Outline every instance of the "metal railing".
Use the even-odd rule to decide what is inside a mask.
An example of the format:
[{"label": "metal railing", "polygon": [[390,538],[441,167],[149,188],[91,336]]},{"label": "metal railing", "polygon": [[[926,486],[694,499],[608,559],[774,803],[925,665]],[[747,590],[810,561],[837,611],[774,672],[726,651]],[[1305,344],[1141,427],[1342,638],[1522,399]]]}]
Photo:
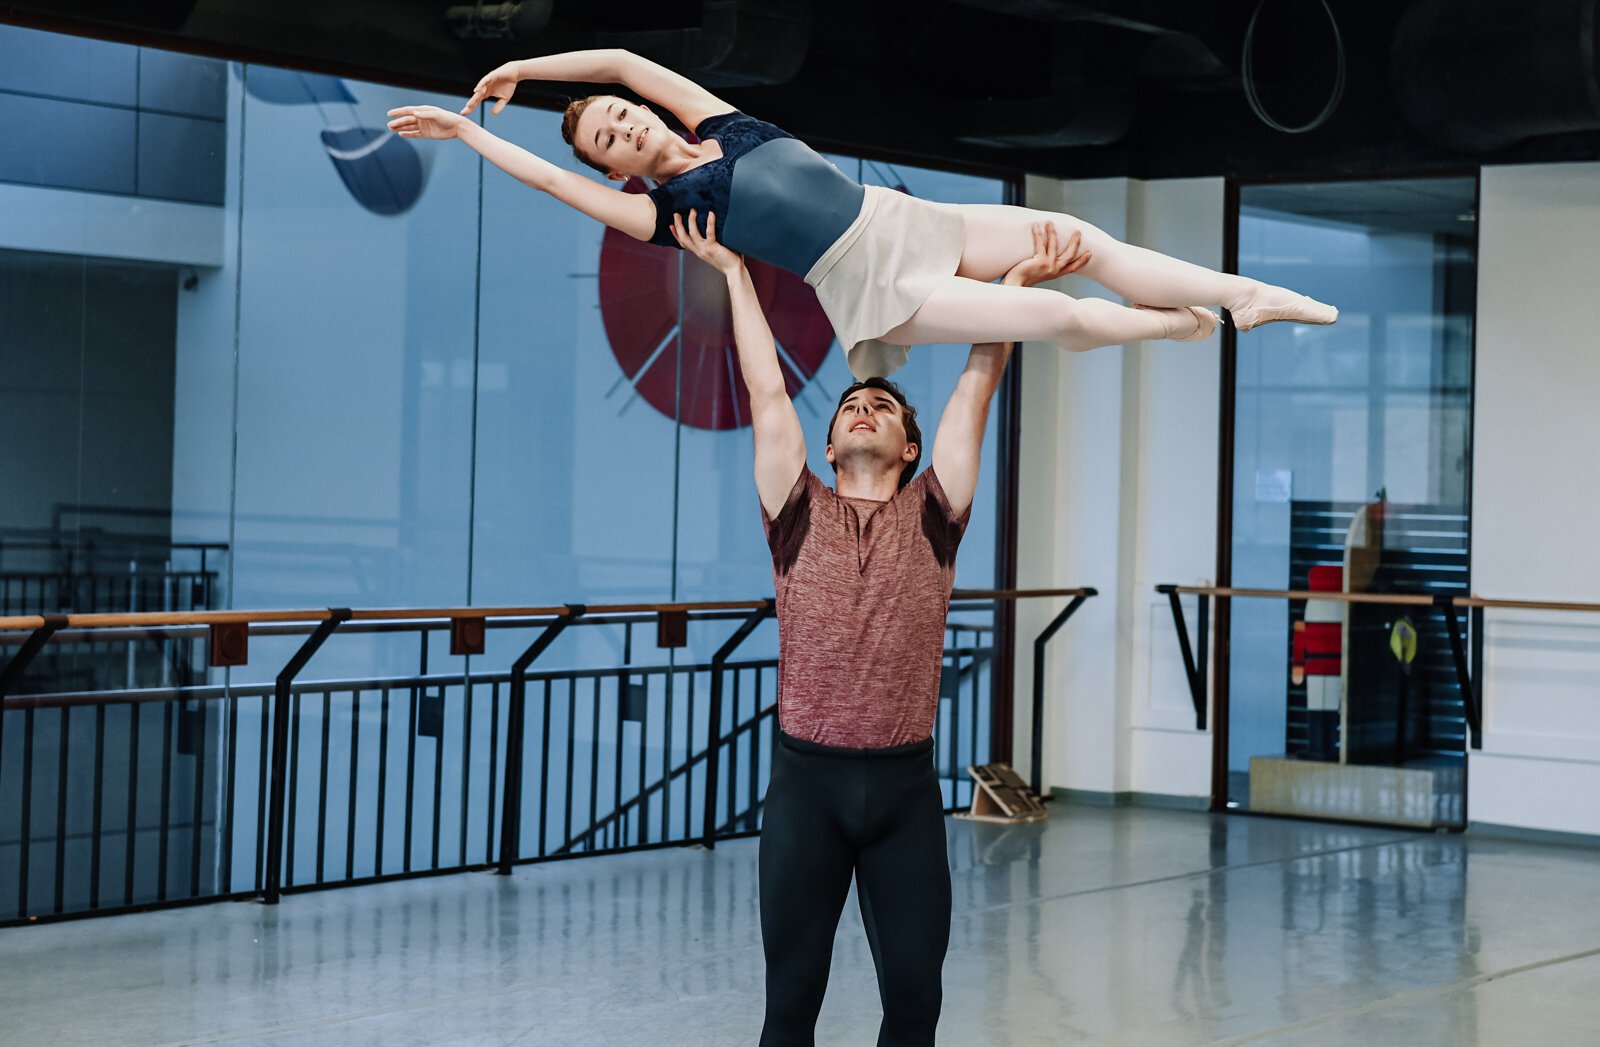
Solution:
[{"label": "metal railing", "polygon": [[[228,546],[221,543],[178,543],[147,535],[108,533],[94,528],[66,534],[59,529],[62,507],[57,507],[57,529],[0,532],[0,617],[42,613],[62,615],[107,612],[149,613],[204,611],[216,606],[222,594],[219,561],[225,561]],[[92,633],[71,644],[54,644],[49,650],[51,681],[79,690],[188,685],[204,680],[205,666],[195,662],[192,641],[135,646],[117,642],[101,643]]]},{"label": "metal railing", "polygon": [[[728,839],[757,831],[777,725],[775,657],[735,657],[772,614],[771,600],[714,603],[539,607],[104,614],[0,618],[0,650],[14,649],[0,677],[0,924],[234,898],[277,900],[286,892],[466,870],[508,871],[522,863]],[[989,762],[995,736],[987,687],[994,653],[992,624],[975,620],[1007,599],[1069,597],[1070,602],[1035,641],[1035,658],[1093,589],[957,592],[952,605],[936,729],[938,770],[948,809],[971,803],[967,764]],[[43,650],[92,638],[98,643],[193,643],[214,667],[246,665],[251,643],[293,645],[273,679],[251,683],[19,694],[16,688]],[[416,637],[420,657],[416,673],[327,680],[301,678],[335,636]],[[561,637],[589,636],[562,646],[621,650],[605,664],[536,668]],[[1034,752],[1039,751],[1044,698],[1043,672],[1035,677]],[[446,637],[461,671],[429,671]],[[659,655],[641,659],[636,633],[653,625]],[[483,671],[486,658],[506,667]]]},{"label": "metal railing", "polygon": [[[1206,727],[1208,635],[1211,599],[1225,600],[1239,598],[1297,601],[1316,600],[1361,605],[1378,605],[1433,609],[1445,618],[1454,668],[1463,698],[1471,748],[1481,750],[1483,698],[1481,672],[1486,608],[1559,612],[1600,613],[1600,603],[1493,598],[1439,594],[1335,592],[1162,584],[1155,591],[1168,596],[1199,729]],[[1196,642],[1192,648],[1180,595],[1194,595],[1198,598]],[[1461,611],[1468,613],[1471,631],[1463,629]]]}]

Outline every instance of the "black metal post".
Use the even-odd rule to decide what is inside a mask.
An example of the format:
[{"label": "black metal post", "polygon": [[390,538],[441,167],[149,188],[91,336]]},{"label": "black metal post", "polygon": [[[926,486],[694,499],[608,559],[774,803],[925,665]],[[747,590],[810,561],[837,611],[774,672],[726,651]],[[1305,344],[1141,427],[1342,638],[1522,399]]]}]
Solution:
[{"label": "black metal post", "polygon": [[1177,587],[1171,584],[1158,586],[1157,591],[1167,595],[1178,638],[1181,654],[1195,712],[1197,729],[1203,730],[1206,726],[1205,670],[1208,642],[1209,599],[1202,595],[1200,604],[1199,642],[1200,650],[1198,662],[1190,640],[1185,617]]},{"label": "black metal post", "polygon": [[566,628],[586,613],[587,607],[582,604],[568,604],[565,614],[549,624],[513,664],[511,672],[509,701],[507,717],[505,769],[504,773],[500,853],[496,871],[500,875],[509,875],[518,856],[523,761],[522,744],[524,738],[526,677],[527,670]]},{"label": "black metal post", "polygon": [[1481,750],[1481,711],[1478,700],[1479,696],[1469,667],[1458,614],[1451,595],[1436,595],[1434,601],[1435,607],[1446,619],[1453,660],[1469,730],[1469,741],[1472,748]]},{"label": "black metal post", "polygon": [[1030,784],[1035,794],[1042,794],[1042,767],[1044,695],[1045,650],[1048,642],[1085,601],[1090,596],[1097,595],[1096,590],[1089,588],[1077,596],[1039,633],[1034,642],[1031,742],[1031,766]]},{"label": "black metal post", "polygon": [[353,615],[349,608],[330,609],[330,618],[321,622],[276,677],[273,713],[271,763],[269,790],[270,796],[266,846],[266,863],[263,902],[276,905],[281,898],[286,786],[288,774],[288,749],[290,734],[290,690],[295,678],[333,632]]},{"label": "black metal post", "polygon": [[0,672],[0,699],[4,698],[21,678],[27,669],[53,635],[67,624],[67,617],[62,615],[46,615],[42,626],[34,631]]},{"label": "black metal post", "polygon": [[1399,681],[1397,689],[1393,765],[1402,768],[1406,762],[1408,746],[1407,730],[1409,714],[1410,668],[1402,663],[1399,668]]},{"label": "black metal post", "polygon": [[1197,678],[1200,682],[1200,700],[1195,704],[1196,730],[1205,730],[1207,726],[1207,704],[1205,700],[1205,683],[1207,676],[1209,653],[1209,637],[1211,610],[1211,596],[1200,593],[1197,597],[1197,611],[1198,615],[1195,658],[1197,669]]},{"label": "black metal post", "polygon": [[[1485,640],[1485,607],[1475,606],[1470,609],[1470,665],[1472,676],[1472,695],[1475,708],[1481,721],[1483,705],[1483,651]],[[1481,749],[1481,729],[1473,735],[1472,743],[1474,748]]]},{"label": "black metal post", "polygon": [[708,850],[715,847],[717,794],[724,665],[735,650],[774,610],[774,602],[769,600],[750,614],[713,656],[711,662],[711,692],[708,714],[709,718],[704,815],[702,843]]}]

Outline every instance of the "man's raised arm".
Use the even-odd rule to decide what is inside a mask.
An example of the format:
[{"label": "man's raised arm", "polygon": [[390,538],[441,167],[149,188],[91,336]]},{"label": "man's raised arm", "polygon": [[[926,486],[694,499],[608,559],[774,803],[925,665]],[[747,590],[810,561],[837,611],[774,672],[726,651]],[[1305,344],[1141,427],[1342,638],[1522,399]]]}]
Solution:
[{"label": "man's raised arm", "polygon": [[[970,506],[976,490],[983,437],[992,398],[999,385],[1012,348],[1008,342],[973,345],[968,361],[942,414],[933,446],[932,464],[954,515],[959,516]],[[1063,249],[1058,250],[1054,223],[1042,223],[1033,227],[1034,253],[1015,265],[1001,281],[1007,285],[1030,286],[1075,272],[1090,260],[1090,252],[1079,255],[1080,237],[1075,231]]]},{"label": "man's raised arm", "polygon": [[755,480],[760,501],[769,518],[777,518],[805,464],[806,452],[801,424],[789,395],[773,338],[743,260],[716,240],[715,214],[708,216],[706,234],[702,237],[694,210],[690,212],[687,227],[681,215],[675,216],[673,232],[680,245],[716,268],[727,280],[739,364],[749,396],[755,445]]}]

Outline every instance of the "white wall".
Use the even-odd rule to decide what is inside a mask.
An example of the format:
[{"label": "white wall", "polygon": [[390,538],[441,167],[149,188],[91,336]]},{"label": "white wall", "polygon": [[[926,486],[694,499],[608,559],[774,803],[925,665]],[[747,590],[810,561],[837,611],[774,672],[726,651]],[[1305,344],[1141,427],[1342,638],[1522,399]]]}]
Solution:
[{"label": "white wall", "polygon": [[[1474,444],[1472,584],[1475,593],[1498,597],[1582,601],[1600,600],[1600,484],[1593,464],[1600,437],[1600,344],[1595,321],[1595,280],[1600,268],[1600,163],[1485,168],[1482,172]],[[1600,834],[1600,615],[1560,615],[1489,610],[1484,659],[1484,749],[1470,754],[1468,811],[1471,821],[1559,831]]]},{"label": "white wall", "polygon": [[[1209,793],[1211,735],[1194,729],[1194,715],[1165,598],[1153,592],[1159,582],[1208,582],[1215,558],[1219,344],[1147,343],[1069,355],[1048,344],[1024,346],[1018,553],[1020,587],[1089,585],[1100,591],[1051,643],[1047,670],[1044,777],[1046,787],[1202,797]],[[1119,178],[1071,183],[1031,177],[1026,187],[1029,206],[1072,213],[1120,238],[1214,268],[1222,264],[1223,184],[1219,178],[1144,182]],[[1028,766],[1033,638],[1060,606],[1053,601],[1026,601],[1019,612],[1017,764]],[[1061,288],[1076,296],[1114,297],[1088,280],[1069,278]]]}]

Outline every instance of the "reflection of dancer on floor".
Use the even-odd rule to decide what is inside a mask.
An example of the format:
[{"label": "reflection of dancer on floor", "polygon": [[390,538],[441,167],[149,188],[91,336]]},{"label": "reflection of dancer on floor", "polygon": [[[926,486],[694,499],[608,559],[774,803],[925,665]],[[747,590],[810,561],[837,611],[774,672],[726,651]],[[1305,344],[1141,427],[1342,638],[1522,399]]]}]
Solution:
[{"label": "reflection of dancer on floor", "polygon": [[[459,115],[430,105],[391,109],[389,127],[406,137],[459,138],[514,177],[633,237],[672,247],[671,219],[692,209],[718,216],[721,239],[733,250],[792,271],[814,286],[857,375],[886,374],[905,361],[904,346],[926,343],[1043,340],[1073,351],[1146,339],[1202,340],[1219,321],[1205,306],[1226,306],[1241,331],[1276,319],[1323,324],[1335,322],[1337,310],[1286,289],[1210,270],[1125,243],[1072,216],[1005,205],[951,205],[926,202],[879,187],[863,187],[783,130],[745,115],[696,84],[661,66],[625,51],[597,49],[507,63],[484,77]],[[659,184],[647,195],[612,192],[496,137],[467,117],[486,98],[498,99],[492,113],[500,113],[519,81],[526,79],[621,83],[667,109],[700,138],[694,144],[672,132],[650,107],[605,94],[575,101],[567,109],[562,132],[580,159],[618,181],[644,175]],[[1063,241],[1076,232],[1091,259],[1083,273],[1136,305],[1131,308],[1098,299],[1076,300],[1051,290],[990,283],[1030,254],[1030,227],[1041,221],[1053,223]],[[882,120],[937,118],[937,113],[909,114],[879,107]]]},{"label": "reflection of dancer on floor", "polygon": [[[760,920],[766,965],[766,1010],[760,1047],[810,1046],[827,984],[837,924],[854,876],[883,1008],[879,1047],[932,1046],[942,1001],[941,973],[950,932],[951,894],[942,797],[932,753],[945,632],[958,546],[970,516],[989,406],[1010,352],[1006,344],[975,345],[940,418],[929,468],[913,478],[923,449],[915,411],[893,384],[879,377],[846,388],[829,426],[826,456],[838,476],[832,490],[808,468],[804,436],[759,302],[742,258],[718,243],[715,218],[702,236],[691,220],[674,217],[674,238],[726,276],[737,352],[751,405],[756,486],[772,557],[779,629],[779,730],[765,805],[759,855]],[[1058,253],[1053,225],[1033,229],[1034,251],[1007,272],[1002,287],[1021,288],[1082,267],[1076,238]]]}]

